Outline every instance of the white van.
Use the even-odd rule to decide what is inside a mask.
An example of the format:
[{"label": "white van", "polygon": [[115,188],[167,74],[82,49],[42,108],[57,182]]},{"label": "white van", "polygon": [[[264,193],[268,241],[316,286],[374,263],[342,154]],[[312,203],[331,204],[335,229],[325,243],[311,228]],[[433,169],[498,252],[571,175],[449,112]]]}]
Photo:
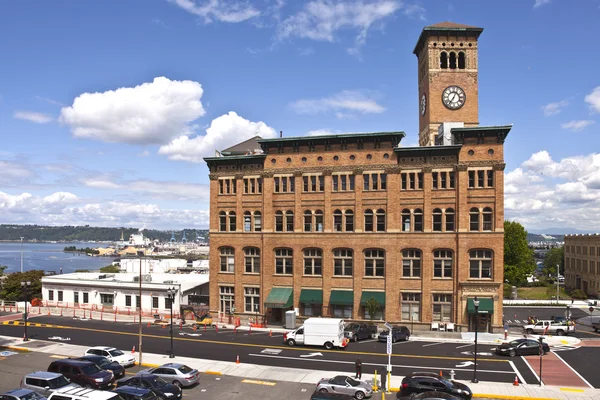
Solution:
[{"label": "white van", "polygon": [[84,388],[67,388],[69,389],[60,390],[52,393],[48,398],[48,400],[124,400],[122,396],[118,393],[108,391],[104,391]]},{"label": "white van", "polygon": [[298,345],[323,346],[328,350],[335,347],[342,348],[346,347],[348,340],[344,335],[344,320],[339,318],[308,318],[300,328],[284,333],[284,342],[291,346]]}]

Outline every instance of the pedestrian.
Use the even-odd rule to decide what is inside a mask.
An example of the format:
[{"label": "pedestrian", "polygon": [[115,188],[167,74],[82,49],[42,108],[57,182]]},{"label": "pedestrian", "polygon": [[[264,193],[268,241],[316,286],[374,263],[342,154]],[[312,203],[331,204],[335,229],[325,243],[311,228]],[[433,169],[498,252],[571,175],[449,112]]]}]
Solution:
[{"label": "pedestrian", "polygon": [[507,340],[508,338],[508,331],[509,327],[508,322],[504,322],[504,340]]},{"label": "pedestrian", "polygon": [[361,379],[362,377],[362,362],[360,358],[358,358],[355,363],[356,374],[355,377],[357,379]]}]

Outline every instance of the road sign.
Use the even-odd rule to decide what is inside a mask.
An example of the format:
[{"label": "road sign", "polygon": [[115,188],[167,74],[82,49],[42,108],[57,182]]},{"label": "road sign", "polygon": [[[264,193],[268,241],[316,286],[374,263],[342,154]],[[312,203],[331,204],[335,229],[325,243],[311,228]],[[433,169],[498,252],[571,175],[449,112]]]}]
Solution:
[{"label": "road sign", "polygon": [[393,326],[387,322],[385,322],[384,325],[388,330],[392,330],[393,328]]},{"label": "road sign", "polygon": [[589,310],[591,312],[595,311],[594,310],[594,307],[591,307],[590,305]]},{"label": "road sign", "polygon": [[392,354],[392,332],[390,332],[387,337],[387,354],[390,355]]}]

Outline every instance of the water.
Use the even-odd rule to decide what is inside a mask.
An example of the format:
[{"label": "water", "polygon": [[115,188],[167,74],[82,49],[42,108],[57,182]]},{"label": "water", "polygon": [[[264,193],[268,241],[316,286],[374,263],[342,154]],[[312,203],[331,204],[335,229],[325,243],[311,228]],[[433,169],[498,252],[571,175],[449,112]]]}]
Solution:
[{"label": "water", "polygon": [[[94,248],[107,246],[106,244],[90,243],[27,243],[23,242],[22,246],[23,260],[23,271],[38,270],[59,272],[61,267],[63,273],[71,273],[78,269],[82,269],[97,270],[104,266],[112,264],[114,257],[91,257],[81,253],[66,253],[62,250],[68,246],[74,246],[77,248],[83,248],[87,247]],[[21,268],[21,242],[4,242],[0,244],[0,265],[8,266],[4,273],[19,272]]]}]

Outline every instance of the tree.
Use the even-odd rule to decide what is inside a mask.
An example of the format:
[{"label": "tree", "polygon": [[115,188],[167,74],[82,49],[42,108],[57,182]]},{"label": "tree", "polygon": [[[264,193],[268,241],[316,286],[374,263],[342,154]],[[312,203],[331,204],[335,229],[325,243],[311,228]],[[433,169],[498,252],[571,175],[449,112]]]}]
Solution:
[{"label": "tree", "polygon": [[369,315],[370,320],[373,321],[373,320],[380,309],[381,308],[379,302],[374,298],[372,297],[367,300],[365,304],[365,308],[367,311]]},{"label": "tree", "polygon": [[536,268],[534,254],[533,250],[528,247],[527,236],[527,232],[520,223],[511,221],[504,221],[504,270],[505,282],[511,285],[518,286],[526,282],[527,276],[532,275]]},{"label": "tree", "polygon": [[107,273],[120,273],[119,266],[113,265],[107,265],[107,266],[100,268],[100,272]]},{"label": "tree", "polygon": [[35,297],[41,297],[42,289],[41,279],[44,275],[44,271],[40,270],[32,270],[21,273],[19,272],[8,274],[2,285],[2,289],[0,291],[0,298],[1,298],[7,301],[23,301],[25,297],[25,293],[23,287],[21,286],[21,282],[26,281],[30,281],[31,283],[27,290],[27,298],[30,300]]},{"label": "tree", "polygon": [[4,271],[9,267],[2,265],[0,265],[0,276],[4,275]]},{"label": "tree", "polygon": [[556,277],[556,266],[559,265],[559,271],[564,275],[564,247],[558,248],[552,248],[547,252],[543,262],[544,266],[544,272],[552,277]]}]

